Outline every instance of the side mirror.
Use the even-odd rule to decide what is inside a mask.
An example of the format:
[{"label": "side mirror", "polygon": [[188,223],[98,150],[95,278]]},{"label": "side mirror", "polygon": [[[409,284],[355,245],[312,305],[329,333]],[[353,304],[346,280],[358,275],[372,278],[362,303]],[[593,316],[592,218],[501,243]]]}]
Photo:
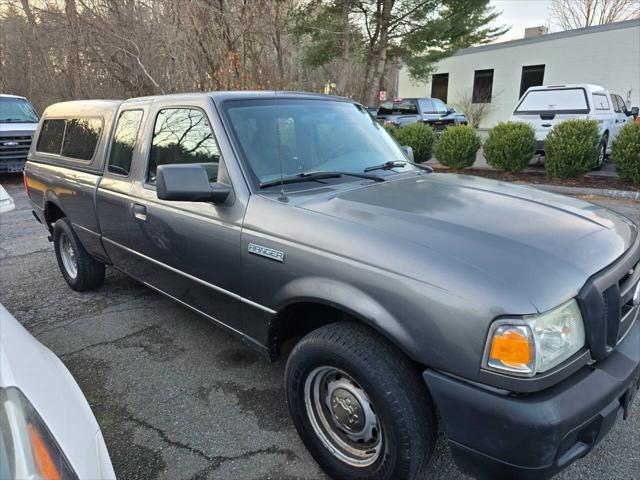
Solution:
[{"label": "side mirror", "polygon": [[639,107],[635,106],[637,107],[632,107],[630,111],[626,114],[629,116],[633,116],[635,118],[639,116],[640,111]]},{"label": "side mirror", "polygon": [[220,183],[210,183],[208,174],[204,166],[196,164],[170,164],[157,166],[156,179],[157,198],[164,200],[221,203],[226,200],[232,191],[230,186]]},{"label": "side mirror", "polygon": [[411,146],[403,146],[401,147],[406,157],[412,162],[414,162],[414,155],[413,150]]},{"label": "side mirror", "polygon": [[450,114],[455,112],[455,108],[451,107],[448,107],[447,110],[447,114]]}]

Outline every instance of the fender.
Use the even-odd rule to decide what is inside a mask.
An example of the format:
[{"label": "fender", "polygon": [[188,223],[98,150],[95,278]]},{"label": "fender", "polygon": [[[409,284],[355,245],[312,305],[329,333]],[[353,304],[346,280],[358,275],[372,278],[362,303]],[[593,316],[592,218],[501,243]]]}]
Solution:
[{"label": "fender", "polygon": [[[404,352],[412,358],[415,358],[412,337],[402,323],[375,299],[368,294],[352,285],[334,279],[323,277],[302,277],[294,280],[279,290],[274,299],[277,306],[277,312],[283,312],[287,307],[297,303],[313,302],[333,307],[350,315],[376,330],[395,344]],[[269,339],[273,338],[277,328],[277,322],[271,322],[269,326]]]}]

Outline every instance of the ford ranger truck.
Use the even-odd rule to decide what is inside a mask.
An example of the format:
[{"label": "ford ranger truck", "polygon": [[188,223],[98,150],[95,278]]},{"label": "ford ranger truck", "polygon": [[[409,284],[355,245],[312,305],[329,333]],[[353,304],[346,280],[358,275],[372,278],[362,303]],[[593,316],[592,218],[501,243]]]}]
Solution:
[{"label": "ford ranger truck", "polygon": [[633,222],[603,207],[523,186],[463,175],[439,173],[412,163],[409,155],[363,107],[345,98],[286,92],[218,92],[137,98],[125,101],[82,101],[51,105],[42,115],[26,167],[25,182],[35,215],[51,237],[62,276],[74,291],[98,289],[108,266],[119,270],[210,320],[274,361],[285,344],[296,343],[286,360],[286,402],[299,435],[317,462],[333,479],[417,479],[431,458],[437,431],[445,431],[453,457],[462,471],[483,479],[549,478],[589,452],[631,409],[640,377],[640,236]]},{"label": "ford ranger truck", "polygon": [[26,98],[18,96],[0,94],[0,172],[21,172],[26,161],[32,138],[38,123],[38,116],[33,107]]}]

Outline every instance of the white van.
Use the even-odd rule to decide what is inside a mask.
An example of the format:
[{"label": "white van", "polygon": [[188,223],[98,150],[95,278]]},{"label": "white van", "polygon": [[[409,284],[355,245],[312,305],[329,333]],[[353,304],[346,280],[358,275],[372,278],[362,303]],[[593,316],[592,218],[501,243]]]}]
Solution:
[{"label": "white van", "polygon": [[572,85],[537,86],[529,88],[521,98],[511,117],[511,121],[523,121],[529,123],[534,127],[537,142],[536,149],[539,153],[544,153],[544,142],[548,133],[555,124],[568,119],[592,119],[597,121],[601,135],[597,168],[601,167],[605,160],[609,144],[617,135],[624,124],[628,121],[633,121],[632,115],[637,114],[637,108],[628,110],[621,96],[611,94],[601,86],[589,84],[576,84]]}]

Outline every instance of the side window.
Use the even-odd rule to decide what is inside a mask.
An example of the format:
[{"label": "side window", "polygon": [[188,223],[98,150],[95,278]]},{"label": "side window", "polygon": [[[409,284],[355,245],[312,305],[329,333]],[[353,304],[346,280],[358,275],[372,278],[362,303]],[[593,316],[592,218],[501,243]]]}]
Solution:
[{"label": "side window", "polygon": [[594,106],[596,110],[609,110],[610,106],[607,96],[603,94],[593,94],[593,98]]},{"label": "side window", "polygon": [[447,107],[444,102],[438,99],[432,99],[433,103],[434,103],[436,112],[442,114],[448,113],[447,112]]},{"label": "side window", "polygon": [[617,95],[618,101],[621,111],[621,112],[626,113],[628,109],[627,110],[627,106],[624,100],[621,96]]},{"label": "side window", "polygon": [[137,137],[143,114],[142,110],[131,110],[120,113],[111,148],[108,164],[108,171],[117,174],[127,176],[129,175],[133,153]]},{"label": "side window", "polygon": [[430,114],[435,113],[433,102],[430,100],[423,99],[419,99],[418,101],[420,106],[421,112],[421,113],[426,114]]},{"label": "side window", "polygon": [[65,120],[61,119],[44,120],[41,130],[36,149],[39,152],[54,154],[59,155],[61,150],[65,126]]},{"label": "side window", "polygon": [[78,119],[68,119],[65,132],[61,155],[67,157],[82,160],[91,160],[94,154],[100,135],[102,128],[102,120],[95,118],[82,118]]},{"label": "side window", "polygon": [[613,106],[613,108],[616,113],[620,113],[621,111],[617,95],[611,95],[611,99]]},{"label": "side window", "polygon": [[149,183],[155,184],[157,166],[165,164],[186,164],[195,163],[204,164],[209,174],[209,180],[214,183],[217,179],[217,173],[220,156],[219,149],[206,116],[201,110],[193,108],[168,108],[160,111],[156,119],[150,156],[148,174]]}]

